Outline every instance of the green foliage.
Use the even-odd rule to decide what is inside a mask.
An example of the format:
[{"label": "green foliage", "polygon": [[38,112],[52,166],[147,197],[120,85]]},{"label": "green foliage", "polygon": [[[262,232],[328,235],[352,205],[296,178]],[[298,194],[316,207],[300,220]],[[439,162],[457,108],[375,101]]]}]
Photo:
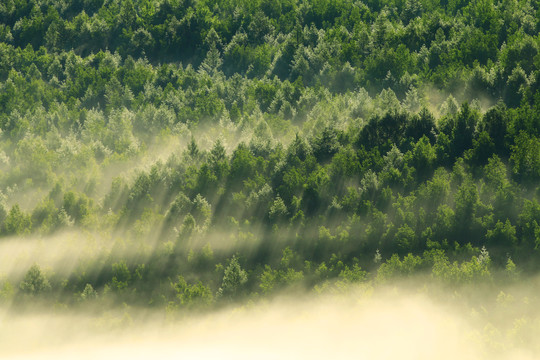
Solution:
[{"label": "green foliage", "polygon": [[517,241],[516,234],[516,228],[512,225],[508,219],[507,219],[504,225],[501,221],[497,221],[494,228],[487,231],[486,237],[488,245],[495,247],[511,248],[515,245]]},{"label": "green foliage", "polygon": [[265,265],[264,271],[260,274],[259,279],[260,281],[259,286],[263,294],[267,295],[273,292],[286,288],[290,289],[291,287],[300,285],[304,279],[304,275],[303,271],[297,271],[292,267],[298,264],[298,255],[287,246],[282,252],[282,257],[278,266],[276,269],[272,269],[270,265]]},{"label": "green foliage", "polygon": [[275,221],[279,220],[283,220],[287,217],[288,211],[286,206],[282,199],[278,196],[273,202],[269,210],[269,211],[268,215],[271,220]]},{"label": "green foliage", "polygon": [[14,290],[12,284],[8,281],[4,279],[3,278],[2,283],[0,290],[0,301],[3,302],[7,302],[11,300],[13,298],[14,294]]},{"label": "green foliage", "polygon": [[4,220],[3,229],[4,234],[11,235],[22,235],[30,233],[31,229],[32,223],[30,215],[28,215],[21,211],[19,205],[14,205],[9,212]]},{"label": "green foliage", "polygon": [[348,282],[352,283],[356,283],[365,281],[367,278],[367,272],[361,269],[358,265],[359,264],[355,264],[350,268],[346,266],[345,269],[341,270],[339,277],[340,278]]},{"label": "green foliage", "polygon": [[465,261],[460,264],[456,261],[451,263],[445,255],[441,254],[435,257],[432,272],[433,277],[453,284],[458,284],[478,282],[489,282],[492,278],[489,267],[490,261],[489,255],[485,249],[483,251],[479,256],[473,256],[470,261]]},{"label": "green foliage", "polygon": [[516,178],[528,184],[534,183],[540,179],[540,149],[538,145],[539,141],[537,137],[529,135],[523,132],[515,139],[515,145],[512,146],[512,152],[510,158],[512,165],[512,170]]},{"label": "green foliage", "polygon": [[84,289],[81,294],[80,297],[82,301],[89,301],[97,299],[98,295],[97,291],[95,290],[91,284],[86,284]]},{"label": "green foliage", "polygon": [[246,271],[242,269],[237,259],[234,255],[229,261],[229,265],[225,268],[221,286],[218,291],[216,296],[217,298],[232,299],[241,295],[243,290],[243,287],[248,280],[248,276]]},{"label": "green foliage", "polygon": [[[372,280],[383,282],[423,271],[454,285],[490,281],[500,273],[513,280],[518,272],[537,272],[540,243],[540,80],[538,3],[443,1],[258,1],[246,2],[94,0],[60,2],[23,0],[0,3],[0,234],[22,242],[29,236],[46,236],[68,228],[91,237],[97,231],[103,244],[114,245],[111,255],[78,265],[62,284],[63,291],[86,301],[106,292],[125,301],[187,309],[214,304],[213,295],[227,301],[260,291],[265,294],[300,285],[340,287]],[[29,295],[45,294],[50,286],[38,267],[32,267],[18,289]],[[144,262],[137,267],[115,256],[127,249]],[[484,244],[491,250],[477,253]]]},{"label": "green foliage", "polygon": [[408,254],[401,260],[397,254],[394,254],[387,260],[381,264],[377,272],[377,276],[376,278],[378,282],[385,282],[395,277],[409,276],[413,274],[423,267],[423,260],[421,257]]},{"label": "green foliage", "polygon": [[31,296],[35,296],[43,294],[51,291],[51,286],[47,278],[43,273],[38,265],[34,264],[27,272],[22,280],[19,285],[19,289],[23,294]]},{"label": "green foliage", "polygon": [[185,308],[191,308],[201,306],[206,306],[210,305],[213,301],[213,296],[211,291],[209,287],[204,286],[200,281],[193,285],[189,285],[181,275],[179,275],[176,282],[171,284],[175,292],[176,302],[180,307]]},{"label": "green foliage", "polygon": [[427,136],[423,135],[421,139],[416,143],[410,155],[410,163],[416,171],[419,178],[418,180],[422,180],[428,178],[433,173],[437,158],[435,150],[431,145]]},{"label": "green foliage", "polygon": [[260,276],[260,282],[259,286],[263,294],[268,294],[282,287],[289,287],[295,284],[300,283],[304,278],[304,274],[300,271],[296,271],[291,268],[281,270],[273,269],[270,266],[266,265],[265,269]]},{"label": "green foliage", "polygon": [[111,289],[118,291],[127,289],[131,281],[132,277],[131,273],[124,260],[120,262],[112,264],[112,277],[110,285]]},{"label": "green foliage", "polygon": [[84,224],[85,220],[89,219],[93,209],[93,201],[83,194],[77,194],[73,192],[68,192],[64,194],[63,208],[66,212],[69,217],[74,220],[76,224]]}]

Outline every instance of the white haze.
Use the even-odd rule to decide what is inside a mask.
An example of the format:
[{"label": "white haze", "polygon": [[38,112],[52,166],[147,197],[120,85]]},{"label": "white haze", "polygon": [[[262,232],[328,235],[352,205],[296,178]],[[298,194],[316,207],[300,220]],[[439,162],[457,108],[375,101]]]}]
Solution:
[{"label": "white haze", "polygon": [[[107,308],[107,302],[98,302],[102,308],[95,309],[88,305],[75,306],[68,311],[60,304],[28,311],[9,304],[0,309],[0,359],[146,359],[150,358],[207,359],[416,359],[471,359],[530,360],[540,358],[540,347],[534,335],[540,331],[540,309],[537,292],[540,280],[524,279],[520,284],[486,292],[479,288],[439,289],[423,277],[400,284],[399,288],[366,285],[345,294],[320,295],[310,292],[272,300],[251,302],[246,306],[189,316],[181,313],[166,313],[164,308],[150,310],[146,309],[113,306]],[[5,239],[0,245],[0,272],[17,288],[20,280],[32,264],[37,263],[47,274],[68,275],[81,263],[89,261],[97,265],[100,257],[127,259],[134,255],[151,254],[152,243],[127,243],[109,236],[74,231],[43,238]]]},{"label": "white haze", "polygon": [[409,360],[434,359],[480,359],[523,360],[536,359],[540,353],[533,351],[534,345],[521,343],[519,347],[503,344],[494,345],[484,336],[492,331],[483,324],[475,324],[469,313],[457,304],[451,306],[448,302],[435,300],[423,294],[395,289],[381,290],[372,294],[368,291],[339,295],[317,296],[311,295],[263,302],[240,308],[232,308],[205,315],[185,317],[172,321],[166,318],[164,312],[150,312],[126,308],[115,313],[110,312],[98,317],[93,317],[83,311],[72,313],[63,312],[46,314],[2,314],[2,327],[0,333],[0,358],[11,359],[261,359],[401,359]]}]

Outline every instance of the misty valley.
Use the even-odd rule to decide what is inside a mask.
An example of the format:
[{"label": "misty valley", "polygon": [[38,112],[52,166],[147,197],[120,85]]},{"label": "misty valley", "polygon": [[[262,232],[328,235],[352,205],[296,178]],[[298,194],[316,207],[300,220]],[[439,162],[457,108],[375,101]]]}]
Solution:
[{"label": "misty valley", "polygon": [[540,346],[535,336],[540,328],[540,3],[535,0],[233,0],[2,0],[0,12],[0,357],[10,359],[181,358],[260,359],[349,358],[386,359],[538,359]]}]

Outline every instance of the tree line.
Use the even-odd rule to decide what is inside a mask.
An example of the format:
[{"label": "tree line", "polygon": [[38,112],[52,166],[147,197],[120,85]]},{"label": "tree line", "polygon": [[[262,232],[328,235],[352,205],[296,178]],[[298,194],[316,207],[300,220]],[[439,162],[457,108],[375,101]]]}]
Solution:
[{"label": "tree line", "polygon": [[[0,235],[4,238],[50,237],[67,230],[96,231],[119,249],[131,249],[132,256],[114,254],[79,264],[70,275],[60,275],[34,264],[21,279],[2,279],[1,298],[44,298],[72,305],[111,297],[125,302],[164,307],[172,311],[227,303],[235,299],[257,298],[292,288],[320,291],[342,289],[353,283],[375,284],[420,273],[449,284],[505,282],[537,272],[540,241],[540,141],[538,6],[535,2],[451,1],[239,1],[115,0],[56,1],[8,0],[0,5]],[[171,155],[129,175],[112,169],[132,166],[164,143],[178,141]]]}]

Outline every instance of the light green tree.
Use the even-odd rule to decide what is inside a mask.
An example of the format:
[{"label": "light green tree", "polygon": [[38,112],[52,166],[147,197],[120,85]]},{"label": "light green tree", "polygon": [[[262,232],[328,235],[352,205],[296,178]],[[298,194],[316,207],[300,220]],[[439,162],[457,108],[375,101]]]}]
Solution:
[{"label": "light green tree", "polygon": [[51,290],[51,286],[46,276],[42,272],[40,268],[37,264],[34,264],[28,271],[23,279],[19,285],[20,290],[25,294],[33,296],[39,295],[47,292]]},{"label": "light green tree", "polygon": [[218,298],[226,298],[231,299],[237,296],[241,293],[243,285],[247,282],[248,278],[247,272],[241,268],[236,256],[233,256],[230,261],[228,266],[224,271],[224,277],[223,275],[222,285],[219,289],[217,295]]}]

